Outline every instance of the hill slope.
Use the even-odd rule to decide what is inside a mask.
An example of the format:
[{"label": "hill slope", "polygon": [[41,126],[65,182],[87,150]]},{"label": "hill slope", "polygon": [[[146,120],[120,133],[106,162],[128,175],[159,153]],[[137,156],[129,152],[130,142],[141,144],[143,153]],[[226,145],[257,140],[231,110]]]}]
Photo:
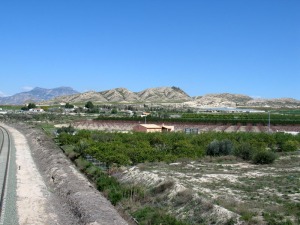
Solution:
[{"label": "hill slope", "polygon": [[98,92],[85,92],[85,93],[68,96],[64,96],[58,97],[49,101],[43,102],[43,104],[55,104],[61,102],[65,102],[74,103],[90,101],[97,102],[179,102],[189,101],[193,99],[179,88],[175,87],[159,87],[157,88],[151,88],[138,92],[133,92],[125,88],[117,88],[109,90]]},{"label": "hill slope", "polygon": [[276,98],[272,99],[254,98],[244,95],[236,94],[223,93],[219,94],[209,94],[202,96],[194,97],[193,101],[184,103],[192,107],[201,107],[205,108],[216,107],[237,107],[241,106],[248,107],[263,107],[280,108],[284,107],[289,108],[296,108],[300,107],[300,101],[295,99],[289,98]]},{"label": "hill slope", "polygon": [[191,97],[178,87],[162,87],[150,88],[137,92],[133,92],[125,88],[116,88],[98,92],[92,91],[80,93],[68,87],[62,87],[51,89],[39,88],[37,87],[30,91],[21,93],[8,97],[0,97],[0,104],[22,104],[30,102],[35,102],[41,104],[45,104],[50,105],[57,104],[62,102],[67,103],[84,103],[88,101],[91,101],[95,103],[110,103],[114,102],[133,103],[149,102],[156,103],[175,103],[180,102],[185,104],[185,106],[206,108],[221,107],[259,107],[282,108],[282,107],[289,108],[300,108],[300,101],[292,98],[281,98],[273,99],[253,98],[246,95],[226,93],[216,94],[209,94],[202,96]]}]

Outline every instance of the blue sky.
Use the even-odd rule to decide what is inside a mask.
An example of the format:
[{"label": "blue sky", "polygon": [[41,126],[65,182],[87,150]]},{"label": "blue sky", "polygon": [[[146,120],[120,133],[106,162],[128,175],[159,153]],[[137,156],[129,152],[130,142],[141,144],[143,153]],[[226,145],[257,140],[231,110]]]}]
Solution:
[{"label": "blue sky", "polygon": [[52,88],[62,86],[69,86],[81,92],[89,90],[100,91],[118,87],[125,87],[133,91],[140,91],[149,87],[178,86],[192,96],[196,96],[212,93],[234,93],[267,98],[290,97],[300,99],[300,0],[140,0],[25,0],[2,0],[0,4],[0,74],[1,80],[0,95],[11,95],[35,87]]}]

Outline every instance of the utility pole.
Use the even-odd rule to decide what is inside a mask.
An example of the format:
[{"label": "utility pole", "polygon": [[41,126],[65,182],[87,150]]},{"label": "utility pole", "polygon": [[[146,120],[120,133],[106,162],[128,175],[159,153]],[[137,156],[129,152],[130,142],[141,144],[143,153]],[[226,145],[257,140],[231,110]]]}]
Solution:
[{"label": "utility pole", "polygon": [[268,113],[268,131],[270,134],[271,129],[270,131],[270,110]]}]

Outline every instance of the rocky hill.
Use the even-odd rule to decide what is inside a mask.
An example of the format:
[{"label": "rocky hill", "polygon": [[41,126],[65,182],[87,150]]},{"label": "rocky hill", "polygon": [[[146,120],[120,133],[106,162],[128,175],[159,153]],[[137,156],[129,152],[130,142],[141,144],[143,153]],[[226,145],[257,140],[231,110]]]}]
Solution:
[{"label": "rocky hill", "polygon": [[51,89],[39,88],[37,87],[30,91],[21,93],[8,97],[0,97],[0,104],[22,104],[30,102],[34,102],[36,103],[50,105],[62,103],[84,103],[88,101],[91,101],[95,103],[110,103],[114,102],[133,103],[145,103],[149,102],[156,103],[184,103],[185,106],[201,108],[226,107],[259,107],[282,108],[282,107],[289,108],[300,108],[300,101],[295,99],[289,98],[268,99],[258,98],[253,98],[246,95],[225,93],[217,94],[209,94],[202,96],[191,97],[181,89],[177,87],[164,87],[150,88],[137,92],[133,92],[125,88],[116,88],[98,92],[92,91],[80,93],[68,87],[62,87]]},{"label": "rocky hill", "polygon": [[150,88],[143,91],[137,93],[139,97],[142,101],[147,101],[151,102],[156,101],[156,102],[177,101],[183,102],[184,101],[191,100],[191,97],[184,92],[184,91],[177,87],[164,87],[160,88]]},{"label": "rocky hill", "polygon": [[244,95],[236,94],[223,93],[221,94],[209,94],[202,96],[195,97],[193,103],[199,105],[203,107],[233,107],[246,105],[248,101],[252,100],[252,98],[248,96]]},{"label": "rocky hill", "polygon": [[158,88],[151,88],[138,92],[133,92],[125,88],[117,88],[109,90],[98,92],[86,92],[81,94],[77,94],[69,96],[64,96],[58,97],[49,101],[42,102],[42,104],[56,104],[62,102],[76,103],[90,101],[99,103],[112,102],[172,102],[180,102],[189,101],[193,99],[182,90],[176,87],[160,87]]},{"label": "rocky hill", "polygon": [[246,106],[253,107],[264,107],[279,108],[283,107],[290,108],[300,108],[300,101],[292,98],[286,98],[268,99],[263,99],[259,98],[261,99],[253,99],[247,102]]},{"label": "rocky hill", "polygon": [[236,94],[222,93],[220,94],[209,94],[202,96],[194,97],[192,101],[186,102],[185,104],[191,107],[200,107],[204,108],[221,107],[263,107],[280,108],[284,107],[289,108],[296,108],[300,107],[300,101],[295,99],[290,98],[268,99],[259,98],[254,98],[244,95]]},{"label": "rocky hill", "polygon": [[125,88],[117,88],[109,90],[99,92],[100,95],[109,102],[120,102],[124,101],[129,102],[135,102],[139,101],[140,98],[138,94],[131,91]]},{"label": "rocky hill", "polygon": [[61,87],[50,89],[48,89],[37,87],[27,92],[22,92],[11,96],[5,97],[0,97],[0,104],[4,105],[8,104],[13,105],[21,105],[30,102],[38,102],[52,99],[58,96],[65,96],[74,94],[79,93],[73,89],[69,87]]}]

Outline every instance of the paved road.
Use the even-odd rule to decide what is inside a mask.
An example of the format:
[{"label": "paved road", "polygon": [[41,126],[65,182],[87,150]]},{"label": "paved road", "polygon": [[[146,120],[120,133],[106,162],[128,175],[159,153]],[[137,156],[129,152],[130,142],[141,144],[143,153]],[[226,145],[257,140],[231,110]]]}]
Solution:
[{"label": "paved road", "polygon": [[[16,208],[16,174],[15,153],[15,149],[11,142],[10,135],[6,129],[0,126],[0,145],[1,149],[0,158],[0,191],[1,197],[0,202],[1,210],[0,221],[0,225],[16,225],[18,224]],[[6,169],[6,165],[7,167],[7,175],[5,175]],[[7,164],[8,162],[8,167]]]}]

